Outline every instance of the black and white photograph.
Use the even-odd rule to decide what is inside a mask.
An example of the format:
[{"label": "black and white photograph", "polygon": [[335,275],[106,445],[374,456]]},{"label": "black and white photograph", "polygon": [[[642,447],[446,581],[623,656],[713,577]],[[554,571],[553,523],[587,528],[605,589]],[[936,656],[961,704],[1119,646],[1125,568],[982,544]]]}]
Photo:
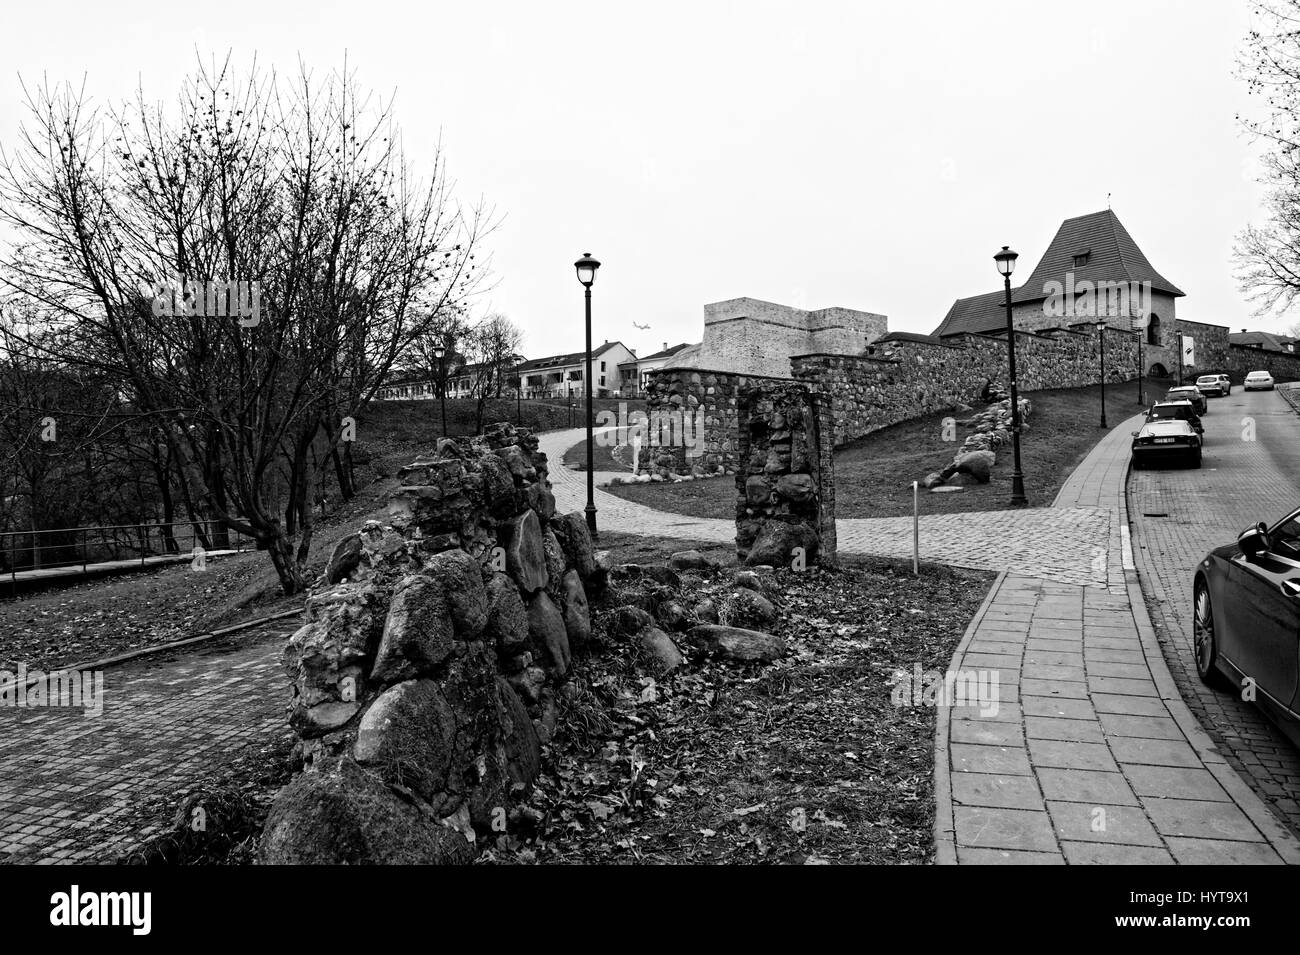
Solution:
[{"label": "black and white photograph", "polygon": [[[0,6],[0,908],[6,923],[88,939],[196,939],[195,895],[218,900],[203,918],[264,911],[273,940],[293,938],[306,911],[369,918],[506,893],[515,866],[548,866],[558,894],[576,867],[727,866],[745,912],[778,888],[756,866],[864,866],[836,894],[883,882],[882,910],[924,902],[931,919],[992,917],[1009,892],[1052,932],[1245,943],[1290,908],[1260,866],[1300,864],[1300,0],[1134,0],[887,3],[863,0],[709,0],[598,4],[237,1],[206,8],[143,0]],[[655,889],[621,881],[620,933],[649,931]]]}]

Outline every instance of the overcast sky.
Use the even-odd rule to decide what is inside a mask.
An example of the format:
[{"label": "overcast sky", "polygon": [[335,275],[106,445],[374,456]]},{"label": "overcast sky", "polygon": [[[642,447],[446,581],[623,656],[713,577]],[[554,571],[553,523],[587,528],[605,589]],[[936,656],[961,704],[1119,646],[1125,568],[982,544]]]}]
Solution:
[{"label": "overcast sky", "polygon": [[930,332],[956,298],[1000,287],[991,256],[1004,243],[1020,252],[1023,279],[1063,219],[1112,206],[1156,268],[1188,294],[1177,304],[1179,318],[1276,330],[1295,320],[1256,320],[1232,278],[1232,237],[1261,213],[1253,146],[1233,117],[1250,104],[1232,68],[1249,21],[1244,0],[817,2],[762,3],[715,0],[646,3],[242,2],[192,6],[148,0],[6,4],[0,33],[0,139],[12,146],[20,114],[18,79],[82,80],[99,100],[118,101],[142,84],[150,98],[171,100],[198,53],[294,71],[299,57],[318,71],[337,68],[346,54],[362,85],[395,97],[409,158],[423,171],[440,134],[462,198],[485,197],[506,216],[491,245],[498,283],[480,306],[505,312],[523,328],[530,356],[582,347],[582,301],[571,263],[586,250],[604,262],[595,289],[596,341],[618,338],[645,355],[665,342],[699,341],[704,303],[743,296],[814,308],[836,305],[886,313],[891,329]]}]

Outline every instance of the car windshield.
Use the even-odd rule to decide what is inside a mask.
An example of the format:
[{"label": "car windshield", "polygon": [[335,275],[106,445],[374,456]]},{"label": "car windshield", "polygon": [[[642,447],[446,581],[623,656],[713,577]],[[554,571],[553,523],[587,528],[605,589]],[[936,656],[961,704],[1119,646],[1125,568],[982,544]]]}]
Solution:
[{"label": "car windshield", "polygon": [[1190,406],[1169,404],[1165,405],[1158,404],[1153,406],[1149,414],[1149,420],[1164,419],[1187,419],[1191,417],[1192,413]]}]

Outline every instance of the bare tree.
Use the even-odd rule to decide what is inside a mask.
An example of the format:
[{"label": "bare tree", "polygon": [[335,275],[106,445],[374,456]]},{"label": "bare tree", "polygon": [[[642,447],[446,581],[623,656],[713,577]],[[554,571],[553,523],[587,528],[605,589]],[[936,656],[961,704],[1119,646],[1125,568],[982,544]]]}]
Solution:
[{"label": "bare tree", "polygon": [[483,431],[485,409],[489,399],[501,397],[507,377],[513,372],[519,361],[519,351],[523,336],[521,330],[503,314],[491,314],[473,327],[465,337],[467,356],[466,366],[470,379],[470,393],[476,402],[475,409],[476,431]]},{"label": "bare tree", "polygon": [[199,67],[182,89],[174,113],[147,104],[144,94],[116,111],[96,110],[82,89],[26,90],[30,119],[16,154],[0,153],[0,217],[20,238],[0,259],[0,281],[40,312],[44,329],[56,337],[59,360],[89,368],[117,383],[130,406],[151,418],[184,479],[185,492],[227,527],[248,535],[269,553],[286,594],[302,589],[313,528],[313,494],[323,467],[418,329],[432,317],[460,312],[483,272],[473,258],[493,219],[481,204],[466,210],[453,201],[441,156],[433,156],[431,182],[415,182],[399,147],[390,106],[362,97],[346,68],[319,81],[304,68],[286,91],[254,67],[243,83],[233,78],[228,60],[216,68]]},{"label": "bare tree", "polygon": [[1261,314],[1284,310],[1295,302],[1300,292],[1300,151],[1300,21],[1300,0],[1257,0],[1253,5],[1253,25],[1238,61],[1238,75],[1246,82],[1249,94],[1261,102],[1261,114],[1239,118],[1241,124],[1268,148],[1262,159],[1263,179],[1269,188],[1266,200],[1267,217],[1263,225],[1249,225],[1238,237],[1234,252],[1238,267],[1239,284]]}]

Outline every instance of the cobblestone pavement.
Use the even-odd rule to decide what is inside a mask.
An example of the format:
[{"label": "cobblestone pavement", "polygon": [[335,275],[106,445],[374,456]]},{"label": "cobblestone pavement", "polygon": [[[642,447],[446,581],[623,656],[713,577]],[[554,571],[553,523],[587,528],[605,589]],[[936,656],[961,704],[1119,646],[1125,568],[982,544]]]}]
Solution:
[{"label": "cobblestone pavement", "polygon": [[[1293,831],[1300,835],[1300,753],[1255,705],[1242,701],[1236,694],[1206,688],[1196,675],[1191,643],[1193,569],[1210,549],[1232,541],[1241,530],[1262,520],[1271,523],[1300,503],[1300,421],[1277,392],[1235,392],[1229,397],[1212,400],[1205,420],[1207,439],[1202,470],[1134,471],[1129,480],[1129,495],[1135,552],[1152,617],[1169,668],[1182,695],[1228,761],[1287,822]],[[1247,418],[1253,420],[1255,441],[1242,440],[1249,435]]]},{"label": "cobblestone pavement", "polygon": [[[976,569],[1004,569],[1069,583],[1103,585],[1106,580],[1106,558],[1113,529],[1111,508],[1082,504],[1064,509],[1037,508],[922,516],[920,520],[920,559]],[[673,514],[623,499],[596,488],[594,494],[599,527],[629,533],[727,543],[734,541],[735,525],[730,518],[709,519]],[[837,521],[838,546],[840,553],[910,559],[913,545],[913,522],[908,516],[874,519],[849,519]],[[581,510],[586,504],[585,473],[558,465],[567,449],[586,439],[582,428],[539,435],[540,446],[553,464],[550,475],[559,511]],[[706,479],[732,481],[730,477]]]},{"label": "cobblestone pavement", "polygon": [[234,644],[223,640],[170,654],[149,656],[104,670],[104,706],[102,716],[86,716],[80,709],[0,708],[0,862],[91,862],[108,860],[139,845],[157,830],[158,825],[122,832],[121,817],[141,802],[203,781],[244,747],[262,746],[279,735],[287,736],[285,679],[279,662],[286,636],[277,629],[245,634]]},{"label": "cobblestone pavement", "polygon": [[936,850],[940,863],[993,864],[1103,864],[1300,863],[1300,843],[1224,758],[1183,701],[1156,640],[1128,554],[1123,523],[1130,420],[1102,440],[1063,488],[1056,504],[1112,507],[1117,531],[1109,537],[1106,586],[1081,586],[1011,573],[1000,576],[953,657],[952,671],[998,679],[998,692],[973,703],[969,693],[940,711],[936,732]]}]

